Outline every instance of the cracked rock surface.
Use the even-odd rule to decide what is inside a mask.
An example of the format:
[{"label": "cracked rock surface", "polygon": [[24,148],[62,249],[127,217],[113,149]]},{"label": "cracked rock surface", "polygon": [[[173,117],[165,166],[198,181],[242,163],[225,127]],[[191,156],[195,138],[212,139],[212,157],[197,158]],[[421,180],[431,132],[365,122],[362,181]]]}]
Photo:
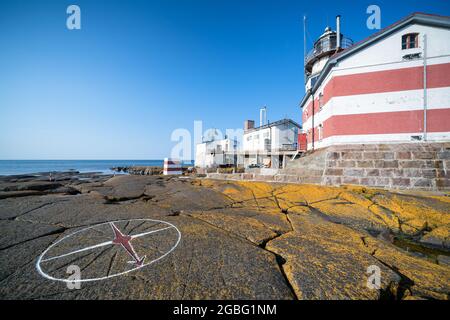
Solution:
[{"label": "cracked rock surface", "polygon": [[[393,192],[357,187],[332,187],[204,180],[157,176],[104,176],[93,173],[64,172],[53,174],[50,182],[46,174],[0,177],[0,298],[5,299],[448,299],[450,290],[449,243],[450,217],[450,202],[447,194]],[[39,264],[48,272],[61,278],[71,276],[65,271],[69,265],[78,265],[86,279],[92,274],[106,279],[81,283],[81,289],[69,289],[66,283],[45,278],[36,269],[38,258],[52,244],[54,254]],[[109,222],[119,220],[115,225],[126,235],[151,234],[130,240],[136,253],[153,263],[118,276],[108,277],[134,267],[132,256],[121,246],[110,243],[115,236]],[[379,268],[381,275],[379,288],[369,288],[367,284],[371,265]],[[182,237],[174,248],[178,229]],[[145,221],[135,219],[153,221],[149,228]]]}]

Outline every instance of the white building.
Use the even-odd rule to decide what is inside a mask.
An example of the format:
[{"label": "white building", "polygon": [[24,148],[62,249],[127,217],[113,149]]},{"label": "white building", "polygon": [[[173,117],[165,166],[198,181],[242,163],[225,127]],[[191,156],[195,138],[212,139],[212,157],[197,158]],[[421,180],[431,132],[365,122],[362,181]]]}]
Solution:
[{"label": "white building", "polygon": [[303,129],[307,136],[308,150],[339,144],[382,143],[398,143],[424,141],[450,141],[450,17],[417,13],[406,17],[355,45],[341,34],[338,20],[336,32],[328,29],[316,42],[312,51],[305,57],[306,93],[300,104],[303,116]]},{"label": "white building", "polygon": [[225,139],[213,140],[206,141],[197,145],[196,147],[195,166],[201,168],[212,168],[217,167],[223,165],[234,165],[236,162],[236,153],[238,150],[238,145],[237,141],[227,138]]},{"label": "white building", "polygon": [[291,119],[284,119],[282,120],[266,124],[256,128],[253,127],[254,122],[248,120],[245,125],[245,129],[243,137],[242,148],[240,154],[244,158],[240,162],[242,161],[245,167],[253,165],[259,165],[267,167],[276,168],[282,167],[285,162],[285,157],[294,155],[297,151],[298,132],[302,127]]}]

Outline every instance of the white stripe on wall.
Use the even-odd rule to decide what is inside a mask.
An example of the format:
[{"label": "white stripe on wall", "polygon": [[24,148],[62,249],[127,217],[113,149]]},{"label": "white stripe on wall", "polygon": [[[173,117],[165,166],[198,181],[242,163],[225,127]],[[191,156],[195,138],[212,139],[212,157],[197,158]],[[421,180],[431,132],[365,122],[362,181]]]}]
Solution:
[{"label": "white stripe on wall", "polygon": [[[326,147],[331,145],[346,144],[354,144],[367,143],[365,144],[384,143],[388,142],[391,143],[397,143],[414,142],[411,138],[411,136],[422,136],[422,132],[416,132],[418,133],[394,134],[381,134],[359,135],[344,135],[334,136],[328,137],[319,141],[315,141],[315,149]],[[427,133],[427,141],[440,142],[448,141],[450,136],[450,132],[434,132],[432,133]],[[312,149],[312,143],[308,143],[308,150]]]},{"label": "white stripe on wall", "polygon": [[[314,115],[314,121],[316,126],[324,121],[334,115],[345,115],[390,112],[421,110],[423,109],[423,89],[415,90],[392,92],[334,97],[326,103],[321,111]],[[443,109],[450,108],[450,86],[443,88],[433,88],[427,90],[427,105],[428,109]],[[311,129],[312,123],[312,118],[309,118],[303,125],[303,129],[307,130]]]}]

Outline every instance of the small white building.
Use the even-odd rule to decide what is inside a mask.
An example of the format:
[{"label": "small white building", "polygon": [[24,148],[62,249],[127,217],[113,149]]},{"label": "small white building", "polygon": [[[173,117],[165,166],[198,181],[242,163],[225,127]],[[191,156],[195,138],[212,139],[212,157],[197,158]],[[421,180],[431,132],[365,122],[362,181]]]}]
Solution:
[{"label": "small white building", "polygon": [[217,140],[213,139],[197,144],[196,149],[195,166],[201,168],[212,168],[224,165],[234,165],[236,162],[236,153],[238,149],[238,141],[228,138],[225,139],[219,139]]},{"label": "small white building", "polygon": [[290,119],[285,119],[266,124],[256,128],[253,127],[254,122],[249,120],[245,122],[245,129],[243,137],[242,148],[240,154],[244,157],[242,161],[245,167],[254,165],[268,167],[276,169],[282,167],[285,162],[285,157],[294,155],[297,151],[298,134],[301,129],[300,125]]}]

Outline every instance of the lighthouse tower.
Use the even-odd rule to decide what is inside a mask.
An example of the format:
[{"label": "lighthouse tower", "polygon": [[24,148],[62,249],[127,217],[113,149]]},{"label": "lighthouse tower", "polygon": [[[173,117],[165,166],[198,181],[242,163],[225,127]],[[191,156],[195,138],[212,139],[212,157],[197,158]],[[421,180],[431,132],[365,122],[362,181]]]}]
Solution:
[{"label": "lighthouse tower", "polygon": [[324,32],[315,42],[313,47],[305,57],[304,66],[305,64],[305,90],[308,91],[314,84],[330,57],[339,52],[353,45],[353,41],[350,39],[343,36],[340,26],[340,17],[339,14],[336,18],[336,31],[333,31],[330,27],[326,27]]}]

